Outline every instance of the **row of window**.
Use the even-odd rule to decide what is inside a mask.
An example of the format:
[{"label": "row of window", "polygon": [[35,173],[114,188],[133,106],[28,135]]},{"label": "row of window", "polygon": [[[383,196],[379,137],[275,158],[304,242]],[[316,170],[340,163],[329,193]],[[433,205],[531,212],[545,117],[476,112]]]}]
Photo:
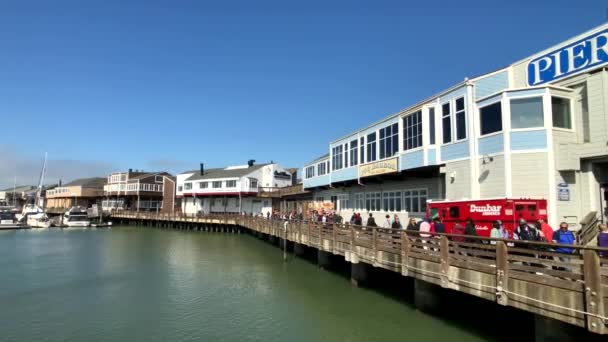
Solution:
[{"label": "row of window", "polygon": [[[366,212],[373,211],[399,212],[418,213],[426,213],[428,196],[427,189],[409,189],[411,190],[358,193],[354,193],[354,205],[351,206],[348,195],[344,195],[330,196],[330,201],[334,204],[334,208],[341,210],[350,210]],[[326,199],[322,196],[317,196],[314,201],[322,202]]]},{"label": "row of window", "polygon": [[[199,189],[208,189],[211,182],[211,188],[216,189],[222,188],[222,184],[226,188],[236,188],[236,180],[228,180],[223,182],[221,181],[214,181],[210,182],[206,181],[200,182],[197,183]],[[194,183],[190,182],[186,182],[183,187],[178,185],[178,191],[185,191],[192,190]],[[253,188],[257,188],[258,185],[257,180],[250,180],[250,186]]]}]

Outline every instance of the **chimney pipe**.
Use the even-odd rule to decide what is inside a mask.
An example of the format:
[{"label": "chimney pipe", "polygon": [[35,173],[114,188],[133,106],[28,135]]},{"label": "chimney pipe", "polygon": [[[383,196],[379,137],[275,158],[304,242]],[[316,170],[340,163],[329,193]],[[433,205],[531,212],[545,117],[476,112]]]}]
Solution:
[{"label": "chimney pipe", "polygon": [[200,174],[203,175],[204,175],[204,163],[200,163]]},{"label": "chimney pipe", "polygon": [[128,173],[132,173],[132,169],[130,169],[129,168]]},{"label": "chimney pipe", "polygon": [[248,159],[247,165],[248,163],[248,167],[252,167],[254,165],[255,161],[256,160],[251,159],[249,161]]}]

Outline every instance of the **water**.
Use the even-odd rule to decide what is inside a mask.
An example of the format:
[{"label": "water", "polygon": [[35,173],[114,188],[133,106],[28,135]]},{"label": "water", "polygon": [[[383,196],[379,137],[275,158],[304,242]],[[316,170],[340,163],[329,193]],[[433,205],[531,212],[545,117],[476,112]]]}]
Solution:
[{"label": "water", "polygon": [[112,229],[0,231],[0,341],[317,341],[425,341],[429,340],[482,341],[486,339],[462,326],[421,313],[403,301],[392,298],[379,291],[352,287],[346,278],[337,273],[321,270],[309,261],[292,257],[284,264],[280,250],[249,235],[188,232],[121,227]]}]

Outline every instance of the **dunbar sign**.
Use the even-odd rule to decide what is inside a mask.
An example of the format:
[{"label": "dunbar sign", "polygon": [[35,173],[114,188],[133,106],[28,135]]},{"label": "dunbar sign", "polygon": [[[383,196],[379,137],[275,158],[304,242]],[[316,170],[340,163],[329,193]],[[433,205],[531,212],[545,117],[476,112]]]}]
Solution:
[{"label": "dunbar sign", "polygon": [[534,59],[527,64],[527,77],[529,86],[534,86],[553,81],[564,77],[569,76],[601,64],[608,62],[608,29],[594,34],[554,51]]},{"label": "dunbar sign", "polygon": [[359,171],[359,177],[365,177],[383,174],[389,173],[393,173],[398,171],[398,162],[397,158],[394,158],[386,160],[377,162],[363,165],[360,166]]}]

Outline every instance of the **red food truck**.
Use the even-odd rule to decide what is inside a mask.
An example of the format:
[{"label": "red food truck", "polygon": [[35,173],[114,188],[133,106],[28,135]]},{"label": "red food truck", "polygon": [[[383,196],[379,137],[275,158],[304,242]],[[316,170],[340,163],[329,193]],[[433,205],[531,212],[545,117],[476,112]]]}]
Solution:
[{"label": "red food truck", "polygon": [[521,217],[530,223],[532,223],[540,219],[547,220],[547,203],[545,199],[521,199],[499,198],[495,199],[428,201],[427,206],[427,216],[433,218],[436,216],[440,217],[444,223],[447,233],[451,233],[457,220],[464,227],[468,218],[471,218],[475,224],[478,235],[489,237],[492,226],[494,221],[498,220],[502,221],[504,227],[512,234]]}]

